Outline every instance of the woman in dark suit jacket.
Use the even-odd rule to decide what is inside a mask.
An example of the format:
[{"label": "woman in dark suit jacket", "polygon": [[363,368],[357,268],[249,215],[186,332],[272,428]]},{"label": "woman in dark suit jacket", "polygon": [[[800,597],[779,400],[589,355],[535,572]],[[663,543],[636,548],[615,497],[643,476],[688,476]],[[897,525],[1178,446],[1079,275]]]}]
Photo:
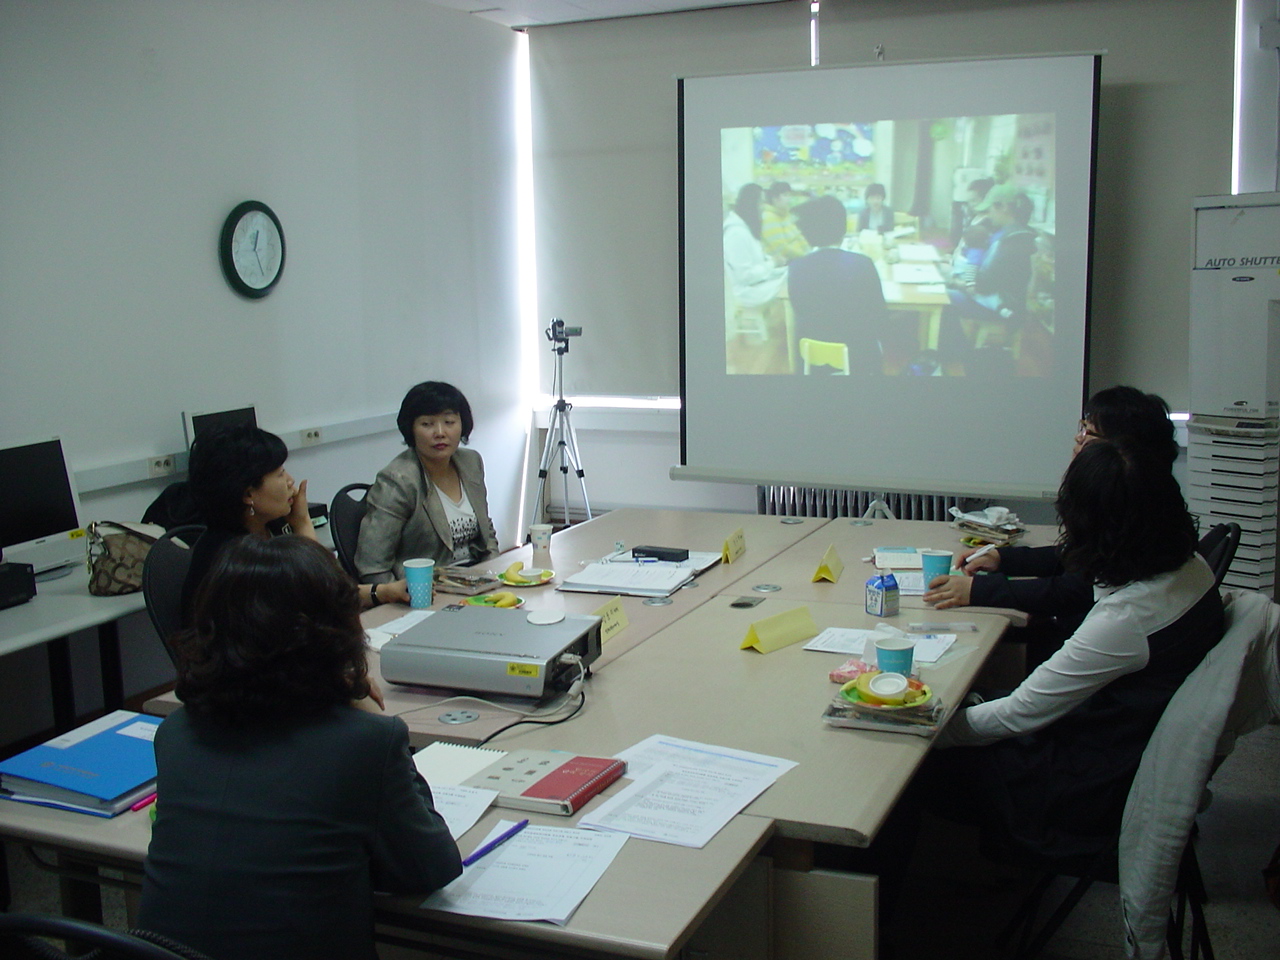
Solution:
[{"label": "woman in dark suit jacket", "polygon": [[403,577],[403,561],[414,558],[430,558],[440,565],[473,564],[498,554],[497,534],[488,512],[481,455],[461,445],[467,443],[475,423],[469,403],[460,391],[446,383],[430,381],[413,386],[405,396],[396,421],[407,448],[380,471],[365,499],[366,511],[361,527],[355,561],[362,583],[379,584]]},{"label": "woman in dark suit jacket", "polygon": [[185,704],[163,721],[154,738],[158,773],[156,818],[147,859],[138,923],[221,960],[317,960],[336,957],[376,960],[373,937],[373,891],[427,895],[461,874],[460,855],[427,785],[414,768],[404,721],[367,712],[355,704],[369,693],[356,587],[322,546],[303,537],[243,537],[233,540],[217,557],[197,598],[195,628],[179,638],[178,696]]}]

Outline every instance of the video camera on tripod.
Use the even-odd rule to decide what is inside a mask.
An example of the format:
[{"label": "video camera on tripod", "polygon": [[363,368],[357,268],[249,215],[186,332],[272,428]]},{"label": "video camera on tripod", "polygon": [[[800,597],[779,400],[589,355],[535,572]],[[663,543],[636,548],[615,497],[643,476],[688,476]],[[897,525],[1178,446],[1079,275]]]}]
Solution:
[{"label": "video camera on tripod", "polygon": [[551,325],[544,331],[546,338],[553,343],[553,351],[561,356],[569,349],[569,339],[582,336],[582,326],[567,326],[563,320],[556,318],[551,321]]}]

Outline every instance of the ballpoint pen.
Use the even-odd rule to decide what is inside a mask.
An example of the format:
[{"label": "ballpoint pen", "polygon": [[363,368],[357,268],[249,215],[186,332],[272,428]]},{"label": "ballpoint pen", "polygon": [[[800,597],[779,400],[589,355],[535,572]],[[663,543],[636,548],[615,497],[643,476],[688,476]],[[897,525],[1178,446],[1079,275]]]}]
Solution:
[{"label": "ballpoint pen", "polygon": [[483,845],[463,860],[462,865],[466,867],[471,865],[516,835],[530,823],[526,817],[491,841]]},{"label": "ballpoint pen", "polygon": [[988,544],[968,556],[963,562],[966,567],[975,560],[996,549],[996,544]]},{"label": "ballpoint pen", "polygon": [[154,791],[130,806],[130,811],[135,812],[145,808],[156,801],[157,795]]}]

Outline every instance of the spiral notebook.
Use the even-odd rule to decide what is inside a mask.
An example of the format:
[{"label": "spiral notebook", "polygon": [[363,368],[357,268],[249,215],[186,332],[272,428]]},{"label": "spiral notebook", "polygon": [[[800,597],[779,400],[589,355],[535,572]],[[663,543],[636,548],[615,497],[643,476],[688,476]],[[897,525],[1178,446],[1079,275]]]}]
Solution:
[{"label": "spiral notebook", "polygon": [[569,752],[544,750],[519,750],[508,752],[437,742],[416,753],[415,764],[428,782],[451,783],[499,791],[495,803],[499,806],[568,816],[623,775],[627,762],[618,759],[580,756]]}]

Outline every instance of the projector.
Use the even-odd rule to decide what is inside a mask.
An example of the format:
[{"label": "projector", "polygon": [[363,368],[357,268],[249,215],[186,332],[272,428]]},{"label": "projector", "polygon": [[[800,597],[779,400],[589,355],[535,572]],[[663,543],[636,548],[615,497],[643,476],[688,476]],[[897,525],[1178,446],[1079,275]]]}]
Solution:
[{"label": "projector", "polygon": [[516,610],[455,604],[441,609],[388,642],[381,650],[381,673],[390,682],[530,697],[540,699],[565,689],[580,675],[578,663],[561,659],[567,654],[579,657],[584,672],[601,652],[599,616],[566,614],[556,623],[537,623],[529,620],[547,619],[548,611],[536,611],[528,616]]}]

